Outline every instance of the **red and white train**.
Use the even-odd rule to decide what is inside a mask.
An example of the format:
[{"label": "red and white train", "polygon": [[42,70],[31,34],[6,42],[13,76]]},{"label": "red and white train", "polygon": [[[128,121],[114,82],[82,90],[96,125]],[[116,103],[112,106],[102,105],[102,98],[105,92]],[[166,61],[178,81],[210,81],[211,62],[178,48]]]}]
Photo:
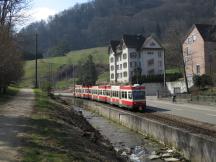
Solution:
[{"label": "red and white train", "polygon": [[143,86],[136,85],[132,86],[84,86],[76,85],[75,90],[75,96],[81,98],[93,100],[101,102],[105,102],[110,104],[117,105],[120,107],[129,108],[127,109],[135,110],[144,111],[146,107],[145,87]]}]

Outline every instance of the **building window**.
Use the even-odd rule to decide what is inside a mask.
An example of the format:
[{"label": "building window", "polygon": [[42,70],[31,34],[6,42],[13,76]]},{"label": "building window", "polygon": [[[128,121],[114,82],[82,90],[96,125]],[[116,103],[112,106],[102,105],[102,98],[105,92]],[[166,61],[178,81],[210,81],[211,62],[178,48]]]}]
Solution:
[{"label": "building window", "polygon": [[120,74],[120,78],[122,78],[122,73],[118,73]]},{"label": "building window", "polygon": [[158,53],[158,57],[161,58],[162,56],[162,51],[159,51]]},{"label": "building window", "polygon": [[200,72],[200,65],[196,65],[196,74],[198,74],[199,76]]},{"label": "building window", "polygon": [[112,63],[114,62],[114,58],[112,56],[110,59],[111,64]]},{"label": "building window", "polygon": [[125,77],[127,77],[127,72],[124,72],[123,75]]},{"label": "building window", "polygon": [[132,69],[133,66],[133,62],[130,62],[130,66]]},{"label": "building window", "polygon": [[122,64],[120,64],[120,70],[122,70]]},{"label": "building window", "polygon": [[125,52],[123,55],[123,59],[127,59],[127,54]]},{"label": "building window", "polygon": [[150,45],[152,47],[156,45],[154,42],[151,42]]},{"label": "building window", "polygon": [[110,68],[112,72],[114,70],[114,66],[112,66]]},{"label": "building window", "polygon": [[154,65],[154,59],[150,59],[152,60],[148,60],[148,66]]},{"label": "building window", "polygon": [[192,44],[193,42],[193,37],[194,36],[188,38],[188,44]]},{"label": "building window", "polygon": [[123,60],[122,59],[121,54],[119,57],[119,61]]},{"label": "building window", "polygon": [[114,79],[114,74],[111,74],[111,79]]},{"label": "building window", "polygon": [[119,65],[116,66],[117,70],[119,70]]},{"label": "building window", "polygon": [[127,63],[124,63],[123,66],[123,68],[127,68]]},{"label": "building window", "polygon": [[134,62],[134,67],[137,67],[137,62]]},{"label": "building window", "polygon": [[155,53],[152,51],[148,51],[147,54],[149,55],[153,55]]},{"label": "building window", "polygon": [[195,34],[193,37],[193,41],[195,42],[197,38],[197,36]]},{"label": "building window", "polygon": [[136,58],[136,52],[131,52],[130,54],[130,58]]}]

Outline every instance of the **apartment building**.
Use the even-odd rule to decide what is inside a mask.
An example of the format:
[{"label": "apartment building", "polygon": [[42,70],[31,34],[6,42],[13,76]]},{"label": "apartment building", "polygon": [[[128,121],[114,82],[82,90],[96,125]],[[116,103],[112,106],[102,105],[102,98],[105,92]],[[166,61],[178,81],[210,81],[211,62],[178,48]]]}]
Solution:
[{"label": "apartment building", "polygon": [[185,38],[184,38],[182,46],[183,50],[183,54],[185,65],[186,74],[188,81],[192,81],[194,75],[200,75],[207,74],[212,76],[216,74],[216,26],[214,25],[200,24],[194,24],[189,31]]},{"label": "apartment building", "polygon": [[164,49],[161,45],[157,39],[152,36],[150,36],[146,38],[144,36],[140,35],[123,35],[122,39],[119,41],[110,41],[109,52],[110,77],[110,81],[113,83],[129,83],[132,81],[132,77],[136,75],[138,70],[141,72],[141,75],[157,75],[164,74],[165,68],[164,62],[165,54]]}]

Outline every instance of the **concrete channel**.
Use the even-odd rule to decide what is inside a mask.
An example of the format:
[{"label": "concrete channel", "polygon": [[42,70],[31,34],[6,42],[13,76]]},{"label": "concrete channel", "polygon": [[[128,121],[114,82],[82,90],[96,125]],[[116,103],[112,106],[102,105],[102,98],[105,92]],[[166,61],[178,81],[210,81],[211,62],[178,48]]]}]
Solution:
[{"label": "concrete channel", "polygon": [[168,146],[173,147],[177,149],[182,153],[184,157],[192,162],[216,162],[216,138],[212,138],[199,134],[194,134],[189,131],[184,130],[179,128],[163,124],[159,122],[149,119],[143,117],[127,111],[119,109],[114,108],[106,104],[101,103],[88,100],[79,99],[75,98],[77,99],[73,99],[72,103],[77,106],[88,109],[92,111],[96,112],[102,116],[106,117],[108,119],[118,123],[134,131],[146,136],[147,135],[152,137],[158,141]]},{"label": "concrete channel", "polygon": [[145,137],[144,136],[129,129],[121,125],[111,121],[94,112],[87,110],[84,108],[73,106],[74,109],[80,113],[81,112],[83,113],[82,114],[92,126],[100,132],[106,139],[110,141],[112,145],[120,157],[121,156],[125,161],[138,162],[152,162],[152,160],[148,157],[154,157],[154,162],[165,162],[158,156],[156,156],[156,153],[166,154],[166,153],[168,149],[163,145]]}]

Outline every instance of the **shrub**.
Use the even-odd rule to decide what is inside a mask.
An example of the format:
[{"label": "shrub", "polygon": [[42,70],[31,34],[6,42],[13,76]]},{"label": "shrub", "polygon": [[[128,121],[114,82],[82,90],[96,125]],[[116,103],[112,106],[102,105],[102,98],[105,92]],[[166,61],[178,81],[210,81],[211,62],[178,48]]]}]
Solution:
[{"label": "shrub", "polygon": [[205,74],[200,76],[198,75],[194,75],[193,79],[194,83],[195,86],[201,88],[201,87],[204,88],[207,86],[213,86],[213,80],[211,76]]}]

